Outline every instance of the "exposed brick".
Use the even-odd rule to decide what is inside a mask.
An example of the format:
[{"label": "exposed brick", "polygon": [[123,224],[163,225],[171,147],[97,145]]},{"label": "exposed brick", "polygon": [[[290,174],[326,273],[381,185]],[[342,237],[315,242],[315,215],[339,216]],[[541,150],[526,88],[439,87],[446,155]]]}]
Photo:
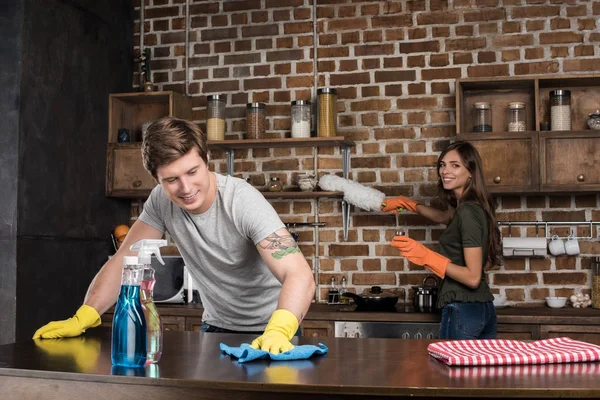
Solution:
[{"label": "exposed brick", "polygon": [[386,156],[384,157],[371,157],[365,158],[353,157],[351,161],[352,168],[389,168],[391,164],[390,158]]},{"label": "exposed brick", "polygon": [[[382,42],[383,40],[383,32],[379,30],[377,31],[367,31],[363,33],[363,38],[364,42],[368,43],[371,42]],[[393,44],[392,47],[392,52],[393,50]]]},{"label": "exposed brick", "polygon": [[564,72],[579,71],[596,71],[600,70],[600,59],[582,59],[578,60],[565,60],[563,66]]},{"label": "exposed brick", "polygon": [[433,109],[437,107],[437,99],[432,97],[431,98],[427,97],[420,97],[422,98],[398,99],[397,101],[397,105],[396,105],[398,109],[406,109],[410,110],[421,109]]},{"label": "exposed brick", "polygon": [[559,256],[561,257],[556,257],[555,262],[556,271],[557,270],[575,270],[576,268],[576,258],[572,257],[564,256]]},{"label": "exposed brick", "polygon": [[275,23],[271,25],[266,25],[248,26],[242,27],[242,37],[252,37],[271,36],[275,36],[279,34],[279,27]]},{"label": "exposed brick", "polygon": [[543,273],[543,284],[548,285],[558,285],[562,286],[567,285],[587,285],[587,273],[583,272],[563,272],[559,273]]},{"label": "exposed brick", "polygon": [[327,48],[319,48],[317,51],[317,56],[319,59],[324,58],[349,57],[349,49],[346,47],[329,47]]},{"label": "exposed brick", "polygon": [[432,28],[431,26],[432,33],[432,37],[437,38],[443,38],[448,37],[451,35],[449,26],[433,26]]},{"label": "exposed brick", "polygon": [[517,33],[521,32],[521,22],[519,21],[504,21],[502,24],[502,33],[507,34],[513,33]]},{"label": "exposed brick", "polygon": [[369,28],[368,22],[368,18],[344,18],[346,19],[329,20],[327,23],[327,31],[353,30],[363,30]]},{"label": "exposed brick", "polygon": [[520,35],[504,35],[495,37],[492,39],[492,43],[495,48],[512,47],[520,47],[532,45],[534,41],[533,35],[527,34]]},{"label": "exposed brick", "polygon": [[500,273],[496,273],[493,277],[493,284],[503,286],[514,286],[535,285],[539,283],[538,280],[537,275],[533,273],[514,273],[510,274]]},{"label": "exposed brick", "polygon": [[309,33],[312,32],[313,27],[312,26],[312,22],[298,22],[296,23],[289,23],[284,25],[284,34],[289,35],[305,33]]},{"label": "exposed brick", "polygon": [[588,45],[590,46],[584,45],[586,46],[583,45],[579,46],[575,46],[574,49],[574,56],[577,57],[582,57],[593,56],[594,54],[594,46]]},{"label": "exposed brick", "polygon": [[459,64],[471,64],[473,61],[472,53],[454,53],[453,56],[453,63],[458,65]]},{"label": "exposed brick", "polygon": [[416,137],[414,128],[381,128],[377,129],[374,129],[374,136],[376,140],[395,139],[401,138],[402,139],[411,139]]},{"label": "exposed brick", "polygon": [[577,33],[571,32],[554,32],[550,33],[540,33],[540,44],[549,44],[572,43],[578,43],[583,42],[583,35]]},{"label": "exposed brick", "polygon": [[455,136],[455,131],[454,126],[424,126],[421,130],[420,138],[434,138],[447,137],[451,137]]},{"label": "exposed brick", "polygon": [[427,36],[427,30],[424,28],[410,28],[408,29],[407,30],[407,35],[409,40],[414,40],[425,39]]},{"label": "exposed brick", "polygon": [[461,74],[461,68],[437,68],[435,69],[425,69],[421,70],[421,76],[423,80],[434,80],[451,79],[455,79],[460,78]]},{"label": "exposed brick", "polygon": [[244,79],[244,90],[261,90],[270,88],[275,89],[281,88],[281,77],[270,77],[272,78],[248,79]]},{"label": "exposed brick", "polygon": [[399,48],[401,53],[425,53],[438,52],[440,48],[440,43],[437,41],[425,41],[423,42],[400,43]]},{"label": "exposed brick", "polygon": [[506,296],[508,301],[521,301],[525,300],[525,291],[522,289],[507,289],[505,290]]},{"label": "exposed brick", "polygon": [[538,61],[538,62],[529,63],[525,63],[515,64],[514,69],[516,75],[544,74],[555,73],[559,71],[559,65],[558,61],[552,61],[542,62]]},{"label": "exposed brick", "polygon": [[[375,82],[391,82],[408,81],[412,81],[416,80],[416,72],[413,70],[404,70],[400,71],[375,71]],[[367,84],[369,81],[367,76],[367,78]]]},{"label": "exposed brick", "polygon": [[551,47],[551,57],[554,58],[563,58],[568,56],[569,54],[569,48],[567,47]]},{"label": "exposed brick", "polygon": [[381,16],[371,18],[371,22],[372,28],[390,28],[405,27],[409,27],[413,25],[412,18],[412,14],[401,14],[403,15]]},{"label": "exposed brick", "polygon": [[393,273],[352,273],[352,285],[396,285],[396,275]]},{"label": "exposed brick", "polygon": [[544,49],[542,48],[527,48],[529,49],[525,49],[525,59],[529,60],[534,59],[539,59],[544,58]]},{"label": "exposed brick", "polygon": [[243,0],[245,1],[227,2],[223,2],[223,12],[229,12],[249,10],[259,10],[261,7],[261,0]]},{"label": "exposed brick", "polygon": [[550,295],[550,293],[549,289],[545,288],[533,288],[531,289],[530,290],[530,298],[533,300],[543,300]]},{"label": "exposed brick", "polygon": [[[472,25],[462,25],[460,26],[456,26],[455,29],[455,35],[458,36],[473,36],[474,34],[474,26]],[[481,35],[482,31],[481,33],[482,26],[488,25],[490,24],[482,24],[484,25],[479,25],[480,33]]]},{"label": "exposed brick", "polygon": [[585,19],[580,19],[577,21],[578,29],[581,31],[591,30],[595,30],[597,26],[596,21],[596,20],[591,18],[587,18]]},{"label": "exposed brick", "polygon": [[556,16],[560,15],[560,6],[551,6],[546,5],[542,6],[536,6],[516,7],[512,8],[510,12],[510,16],[514,19],[527,19]]},{"label": "exposed brick", "polygon": [[564,18],[553,18],[550,22],[550,29],[553,30],[564,30],[569,29],[571,28],[571,24],[570,19]]},{"label": "exposed brick", "polygon": [[525,269],[525,260],[521,258],[506,258],[504,261],[504,270],[507,271],[524,271]]},{"label": "exposed brick", "polygon": [[219,29],[205,29],[200,32],[201,40],[204,41],[210,41],[232,39],[237,39],[238,37],[237,28],[221,28]]},{"label": "exposed brick", "polygon": [[[431,94],[449,94],[450,92],[450,84],[446,82],[432,82],[431,85]],[[434,116],[433,118],[434,113],[432,113],[432,123],[439,122],[446,122],[447,120],[445,117],[442,121],[438,120],[434,120]],[[447,117],[447,113],[443,112],[444,113],[437,113],[438,115],[443,114]]]},{"label": "exposed brick", "polygon": [[425,56],[419,55],[421,56],[411,56],[407,57],[407,68],[424,67],[425,65]]},{"label": "exposed brick", "polygon": [[419,13],[416,20],[418,25],[439,25],[437,24],[449,25],[458,23],[459,19],[459,14],[450,12],[431,12],[429,13]]},{"label": "exposed brick", "polygon": [[425,155],[427,156],[407,154],[396,158],[396,164],[398,167],[405,168],[428,167],[434,166],[437,162],[437,156],[433,155]]},{"label": "exposed brick", "polygon": [[447,54],[433,54],[429,56],[429,65],[432,67],[443,67],[448,65],[449,63],[449,55]]},{"label": "exposed brick", "polygon": [[469,77],[484,77],[505,76],[509,76],[509,70],[508,65],[504,64],[500,65],[478,66],[468,67],[467,69]]},{"label": "exposed brick", "polygon": [[356,56],[359,57],[377,56],[384,55],[390,55],[394,53],[394,44],[382,44],[380,45],[370,45],[356,46],[354,50]]},{"label": "exposed brick", "polygon": [[445,46],[446,51],[458,51],[473,50],[486,47],[486,38],[482,37],[477,38],[471,38],[447,40],[446,39]]},{"label": "exposed brick", "polygon": [[477,11],[469,12],[464,12],[464,22],[485,22],[495,20],[506,20],[506,13],[505,8],[485,8]]},{"label": "exposed brick", "polygon": [[238,64],[248,64],[257,63],[261,62],[261,57],[260,53],[248,53],[246,54],[238,54],[225,56],[223,61],[225,65]]}]

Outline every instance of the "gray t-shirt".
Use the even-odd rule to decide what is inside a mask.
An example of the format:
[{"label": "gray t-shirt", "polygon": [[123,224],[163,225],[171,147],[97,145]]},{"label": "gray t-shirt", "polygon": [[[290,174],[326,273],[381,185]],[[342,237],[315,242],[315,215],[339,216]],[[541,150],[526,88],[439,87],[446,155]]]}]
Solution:
[{"label": "gray t-shirt", "polygon": [[276,309],[281,284],[270,271],[255,246],[270,234],[285,226],[271,205],[258,190],[243,180],[234,177],[215,174],[217,191],[214,201],[209,210],[201,214],[191,214],[174,204],[167,198],[160,184],[153,189],[139,218],[143,222],[163,232],[168,232],[174,239],[187,267],[198,285],[204,309],[203,322],[222,328],[241,331],[260,331],[264,329],[272,312]]}]

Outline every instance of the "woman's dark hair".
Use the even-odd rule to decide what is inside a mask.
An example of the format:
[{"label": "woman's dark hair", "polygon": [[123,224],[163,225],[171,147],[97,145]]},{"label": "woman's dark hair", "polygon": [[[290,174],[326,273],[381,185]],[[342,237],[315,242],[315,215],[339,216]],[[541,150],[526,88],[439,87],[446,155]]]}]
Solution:
[{"label": "woman's dark hair", "polygon": [[193,122],[172,117],[164,117],[157,120],[150,125],[144,135],[142,145],[142,156],[144,167],[154,178],[158,180],[156,172],[158,168],[169,164],[185,155],[191,150],[195,148],[205,163],[208,163],[208,156],[207,139],[205,133]]},{"label": "woman's dark hair", "polygon": [[[502,264],[501,237],[498,227],[495,213],[496,205],[495,201],[486,188],[484,177],[482,160],[477,150],[470,142],[464,141],[457,141],[444,149],[439,156],[437,163],[437,171],[439,179],[437,186],[439,195],[442,201],[454,208],[456,208],[459,202],[474,201],[478,203],[483,209],[488,219],[489,228],[488,235],[487,261],[493,266]],[[457,199],[453,191],[444,189],[442,180],[440,174],[440,165],[441,161],[447,153],[454,150],[457,151],[463,164],[471,175],[471,179],[468,180],[460,198],[461,199]]]}]

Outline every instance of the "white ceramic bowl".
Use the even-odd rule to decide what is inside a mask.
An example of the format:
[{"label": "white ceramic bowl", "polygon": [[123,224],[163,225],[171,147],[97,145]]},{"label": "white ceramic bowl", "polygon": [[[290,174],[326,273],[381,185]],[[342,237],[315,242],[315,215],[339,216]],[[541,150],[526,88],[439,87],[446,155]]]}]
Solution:
[{"label": "white ceramic bowl", "polygon": [[546,297],[545,299],[548,306],[552,308],[561,308],[565,306],[567,299],[567,297]]},{"label": "white ceramic bowl", "polygon": [[493,294],[494,298],[493,303],[496,307],[500,306],[500,307],[505,305],[507,300],[505,296],[503,295],[497,294]]}]

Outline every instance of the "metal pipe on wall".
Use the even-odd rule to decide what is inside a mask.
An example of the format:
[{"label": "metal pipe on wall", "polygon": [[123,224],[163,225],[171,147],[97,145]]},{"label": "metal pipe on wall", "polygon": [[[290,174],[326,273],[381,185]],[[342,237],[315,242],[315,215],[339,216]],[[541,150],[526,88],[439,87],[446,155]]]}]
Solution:
[{"label": "metal pipe on wall", "polygon": [[184,58],[185,68],[185,95],[188,96],[189,94],[189,69],[188,65],[189,57],[189,35],[190,27],[189,4],[189,0],[186,0],[185,5],[185,54]]}]

